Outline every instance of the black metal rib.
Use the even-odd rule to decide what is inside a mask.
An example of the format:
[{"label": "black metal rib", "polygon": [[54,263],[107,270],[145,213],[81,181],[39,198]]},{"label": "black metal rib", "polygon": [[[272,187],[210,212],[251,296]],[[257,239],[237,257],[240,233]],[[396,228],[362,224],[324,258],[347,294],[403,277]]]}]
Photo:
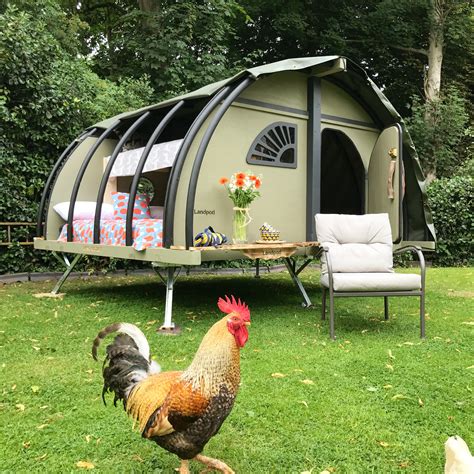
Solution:
[{"label": "black metal rib", "polygon": [[129,200],[127,209],[126,224],[126,246],[131,246],[133,243],[132,230],[133,214],[135,199],[139,182],[144,166],[153,146],[159,138],[167,125],[178,111],[184,104],[184,100],[181,100],[170,110],[160,122],[154,131],[147,143],[137,166],[132,182],[129,193]]},{"label": "black metal rib", "polygon": [[97,150],[101,144],[112,132],[116,128],[121,120],[117,120],[108,128],[103,132],[87,153],[82,163],[75,180],[71,194],[69,205],[67,225],[67,242],[73,242],[73,222],[74,210],[79,188],[88,165]]},{"label": "black metal rib", "polygon": [[403,166],[403,131],[400,123],[396,123],[395,126],[398,131],[398,163],[399,185],[399,230],[397,238],[394,242],[396,244],[402,241],[403,235],[403,229],[404,225],[403,218],[403,198],[402,200],[403,192],[403,174],[402,170]]},{"label": "black metal rib", "polygon": [[181,172],[189,150],[196,135],[204,122],[216,107],[221,100],[225,99],[232,90],[230,86],[226,86],[217,93],[203,108],[191,125],[187,132],[179,149],[173,166],[170,175],[165,197],[163,227],[163,247],[170,248],[174,240],[174,219],[177,191]]},{"label": "black metal rib", "polygon": [[194,208],[198,178],[204,156],[211,138],[220,121],[227,110],[233,102],[256,78],[249,76],[236,85],[220,106],[207,128],[202,139],[193,164],[189,185],[186,207],[186,224],[185,231],[187,248],[191,247],[193,243],[193,238]]},{"label": "black metal rib", "polygon": [[46,222],[43,227],[43,216],[46,221],[47,214],[45,214],[46,202],[50,196],[51,186],[56,177],[59,170],[67,161],[76,148],[88,137],[94,133],[98,129],[94,128],[89,131],[84,132],[80,135],[72,142],[67,147],[56,162],[45,184],[41,199],[37,216],[37,225],[36,234],[38,238],[46,235]]},{"label": "black metal rib", "polygon": [[140,125],[149,117],[150,113],[148,110],[132,124],[122,137],[116,146],[110,158],[103,174],[98,193],[96,204],[96,209],[94,219],[94,244],[100,244],[100,219],[106,187],[115,162],[123,146]]}]

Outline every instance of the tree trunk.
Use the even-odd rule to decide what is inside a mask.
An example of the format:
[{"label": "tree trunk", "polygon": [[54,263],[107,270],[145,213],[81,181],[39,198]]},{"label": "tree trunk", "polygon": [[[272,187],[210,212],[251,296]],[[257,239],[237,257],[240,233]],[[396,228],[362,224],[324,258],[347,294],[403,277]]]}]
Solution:
[{"label": "tree trunk", "polygon": [[138,0],[138,4],[141,11],[146,12],[153,13],[157,13],[160,11],[161,3],[160,5],[160,0]]},{"label": "tree trunk", "polygon": [[425,97],[427,101],[434,101],[439,98],[441,86],[441,73],[443,57],[444,37],[444,25],[446,14],[446,0],[431,0],[430,3],[431,12],[430,13],[431,17],[429,38],[428,59],[428,69],[424,86]]},{"label": "tree trunk", "polygon": [[[446,17],[449,11],[449,6],[450,0],[430,0],[430,25],[428,55],[428,66],[424,84],[424,88],[426,104],[425,113],[425,121],[428,126],[434,127],[436,119],[437,102],[440,98],[444,40],[444,30]],[[433,143],[434,155],[432,158],[430,169],[428,169],[426,178],[428,183],[436,178],[436,151],[442,144]]]}]

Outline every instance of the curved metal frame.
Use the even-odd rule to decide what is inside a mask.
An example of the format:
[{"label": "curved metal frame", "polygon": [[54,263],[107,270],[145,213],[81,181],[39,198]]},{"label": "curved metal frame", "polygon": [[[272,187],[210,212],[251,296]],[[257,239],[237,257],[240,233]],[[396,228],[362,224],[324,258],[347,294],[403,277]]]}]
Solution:
[{"label": "curved metal frame", "polygon": [[194,217],[193,212],[198,178],[203,159],[209,143],[216,128],[225,113],[233,102],[256,78],[248,76],[234,87],[232,91],[226,98],[220,106],[205,132],[197,152],[193,165],[189,184],[187,201],[186,206],[186,223],[185,227],[186,243],[186,248],[192,247],[193,241],[193,225]]},{"label": "curved metal frame", "polygon": [[95,132],[98,128],[94,128],[89,131],[84,132],[76,138],[67,146],[54,165],[45,184],[38,211],[37,218],[37,227],[36,231],[37,237],[41,237],[46,234],[46,222],[44,226],[42,222],[44,214],[47,218],[47,212],[45,215],[46,206],[46,202],[50,196],[50,189],[51,185],[57,176],[57,174],[60,169],[67,161],[71,155],[83,141]]},{"label": "curved metal frame", "polygon": [[116,120],[112,125],[103,132],[87,153],[82,163],[72,189],[69,207],[67,223],[67,242],[73,242],[73,222],[74,210],[79,188],[88,165],[97,150],[102,143],[112,132],[119,124],[121,120]]},{"label": "curved metal frame", "polygon": [[108,162],[103,174],[99,188],[96,204],[96,209],[94,219],[94,227],[93,244],[100,244],[100,219],[104,196],[108,181],[115,162],[123,146],[140,125],[150,116],[151,112],[147,111],[136,120],[133,123],[124,134],[116,146]]},{"label": "curved metal frame", "polygon": [[153,146],[160,136],[170,121],[178,111],[184,105],[185,101],[181,100],[173,106],[173,107],[160,122],[149,139],[142,154],[136,169],[129,192],[129,200],[127,209],[126,224],[126,246],[130,246],[133,244],[132,229],[133,212],[138,185],[145,163]]},{"label": "curved metal frame", "polygon": [[196,135],[204,122],[216,107],[221,100],[226,98],[231,91],[230,85],[222,89],[205,105],[191,125],[186,134],[178,152],[173,166],[170,175],[165,197],[164,208],[163,231],[163,246],[168,249],[173,244],[174,236],[174,219],[176,199],[179,181],[181,173],[187,154]]}]

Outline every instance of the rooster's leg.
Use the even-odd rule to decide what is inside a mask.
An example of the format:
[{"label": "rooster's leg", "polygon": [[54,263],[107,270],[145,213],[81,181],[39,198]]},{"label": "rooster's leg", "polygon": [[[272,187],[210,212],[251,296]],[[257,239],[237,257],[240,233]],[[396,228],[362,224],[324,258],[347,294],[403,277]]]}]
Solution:
[{"label": "rooster's leg", "polygon": [[176,468],[176,471],[180,474],[190,474],[189,465],[189,461],[187,460],[181,460],[181,464],[179,468]]},{"label": "rooster's leg", "polygon": [[207,466],[209,468],[217,470],[225,474],[235,474],[233,470],[227,465],[223,462],[219,460],[201,455],[198,455],[193,459],[200,462]]}]

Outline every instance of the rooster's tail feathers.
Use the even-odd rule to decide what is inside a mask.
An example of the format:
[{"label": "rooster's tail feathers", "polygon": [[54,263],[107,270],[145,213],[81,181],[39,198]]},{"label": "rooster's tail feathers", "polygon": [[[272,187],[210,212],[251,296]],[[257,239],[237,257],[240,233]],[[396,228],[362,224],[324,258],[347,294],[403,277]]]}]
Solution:
[{"label": "rooster's tail feathers", "polygon": [[147,339],[139,328],[129,323],[117,323],[107,327],[100,331],[93,343],[92,350],[92,354],[95,360],[97,360],[97,351],[103,339],[108,335],[115,332],[119,333],[111,344],[107,347],[103,370],[104,384],[102,396],[105,404],[105,393],[115,391],[114,406],[118,400],[122,400],[125,404],[131,391],[137,383],[145,379],[151,374],[160,372],[160,366],[154,361],[150,361],[150,351]]}]

